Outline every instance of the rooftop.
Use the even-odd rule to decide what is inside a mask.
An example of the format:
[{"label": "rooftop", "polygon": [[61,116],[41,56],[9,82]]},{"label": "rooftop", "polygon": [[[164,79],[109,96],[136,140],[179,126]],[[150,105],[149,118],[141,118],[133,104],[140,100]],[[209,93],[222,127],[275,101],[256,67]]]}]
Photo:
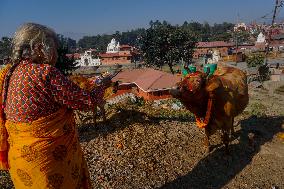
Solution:
[{"label": "rooftop", "polygon": [[133,56],[129,53],[125,53],[127,54],[123,53],[123,54],[118,52],[116,53],[100,53],[99,56],[103,58],[110,57],[124,57]]},{"label": "rooftop", "polygon": [[165,72],[149,68],[145,68],[147,69],[142,69],[126,70],[122,72],[120,72],[115,78],[114,76],[114,81],[118,81],[118,80],[122,82],[122,84],[134,83],[135,84],[141,89],[146,92],[161,90],[163,90],[171,88],[178,82],[179,82],[181,78],[175,75],[170,74]]},{"label": "rooftop", "polygon": [[73,54],[67,54],[65,55],[69,58],[80,59],[81,55],[79,53],[75,53]]},{"label": "rooftop", "polygon": [[120,45],[120,48],[131,48],[133,46],[127,45]]},{"label": "rooftop", "polygon": [[235,45],[233,43],[229,43],[224,41],[213,41],[211,42],[198,42],[197,45],[198,48],[204,48],[219,47],[231,47]]}]

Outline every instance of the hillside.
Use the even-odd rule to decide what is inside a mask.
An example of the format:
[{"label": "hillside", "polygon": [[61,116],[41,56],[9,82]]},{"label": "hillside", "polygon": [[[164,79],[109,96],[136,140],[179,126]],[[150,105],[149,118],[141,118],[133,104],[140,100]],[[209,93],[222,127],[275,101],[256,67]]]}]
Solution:
[{"label": "hillside", "polygon": [[[244,113],[236,118],[236,132],[231,145],[231,156],[224,156],[224,151],[219,134],[215,134],[211,139],[211,143],[216,147],[210,154],[206,155],[203,145],[203,133],[195,125],[192,114],[184,110],[171,110],[167,104],[145,104],[141,101],[135,103],[127,102],[108,108],[108,123],[104,124],[100,122],[96,129],[92,124],[92,113],[80,113],[84,115],[83,125],[78,125],[81,143],[87,159],[93,183],[95,188],[181,188],[284,188],[284,142],[283,138],[284,118],[284,95],[274,94],[262,89],[250,89],[250,103]],[[1,172],[0,188],[11,188],[11,182],[6,173]]]}]

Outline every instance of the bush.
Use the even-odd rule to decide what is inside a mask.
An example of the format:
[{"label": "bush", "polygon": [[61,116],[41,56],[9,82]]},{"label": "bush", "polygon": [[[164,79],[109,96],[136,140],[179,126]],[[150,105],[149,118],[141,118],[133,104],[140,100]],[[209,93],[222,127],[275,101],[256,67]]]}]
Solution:
[{"label": "bush", "polygon": [[257,54],[252,54],[248,56],[246,60],[248,68],[249,67],[257,67],[264,64],[264,58],[265,58],[263,54],[259,53],[255,53]]},{"label": "bush", "polygon": [[264,116],[267,114],[265,113],[267,109],[266,106],[262,105],[264,104],[258,103],[255,103],[251,104],[251,114],[256,116],[259,117]]}]

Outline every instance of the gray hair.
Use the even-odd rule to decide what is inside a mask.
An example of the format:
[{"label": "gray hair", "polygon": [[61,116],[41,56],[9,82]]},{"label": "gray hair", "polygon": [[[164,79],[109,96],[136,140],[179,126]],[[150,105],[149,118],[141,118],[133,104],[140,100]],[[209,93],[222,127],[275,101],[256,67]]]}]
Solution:
[{"label": "gray hair", "polygon": [[52,55],[52,51],[56,50],[58,46],[58,41],[56,33],[51,29],[45,26],[39,24],[33,23],[24,24],[16,31],[12,41],[13,48],[12,55],[12,61],[15,63],[27,58],[31,58],[34,62],[43,63],[49,63]]},{"label": "gray hair", "polygon": [[32,23],[28,23],[21,26],[16,32],[13,39],[12,43],[13,47],[12,56],[12,62],[13,64],[6,75],[4,81],[3,88],[2,105],[5,106],[6,101],[7,97],[8,85],[13,72],[23,59],[31,59],[35,63],[45,63],[50,64],[53,56],[53,52],[57,50],[58,40],[55,32],[45,26],[38,24]]}]

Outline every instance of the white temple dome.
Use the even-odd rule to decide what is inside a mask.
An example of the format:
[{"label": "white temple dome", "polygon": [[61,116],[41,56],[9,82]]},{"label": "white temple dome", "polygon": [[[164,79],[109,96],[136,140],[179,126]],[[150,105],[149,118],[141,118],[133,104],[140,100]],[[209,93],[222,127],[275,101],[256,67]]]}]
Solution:
[{"label": "white temple dome", "polygon": [[119,50],[120,46],[119,42],[115,42],[117,41],[113,38],[109,44],[108,44],[106,53],[117,53]]}]

